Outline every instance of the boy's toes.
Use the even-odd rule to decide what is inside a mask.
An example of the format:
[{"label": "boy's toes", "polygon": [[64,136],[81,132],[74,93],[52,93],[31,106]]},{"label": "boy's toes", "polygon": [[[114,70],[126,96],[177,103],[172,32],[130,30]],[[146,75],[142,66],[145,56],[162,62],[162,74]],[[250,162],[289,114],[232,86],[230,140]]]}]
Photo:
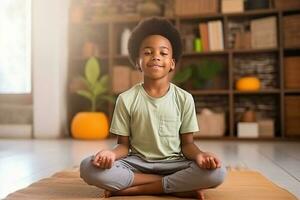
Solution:
[{"label": "boy's toes", "polygon": [[106,198],[108,198],[112,196],[112,193],[110,191],[106,190],[104,191],[105,197]]},{"label": "boy's toes", "polygon": [[204,191],[202,190],[198,190],[197,193],[197,198],[200,200],[205,200],[204,193]]}]

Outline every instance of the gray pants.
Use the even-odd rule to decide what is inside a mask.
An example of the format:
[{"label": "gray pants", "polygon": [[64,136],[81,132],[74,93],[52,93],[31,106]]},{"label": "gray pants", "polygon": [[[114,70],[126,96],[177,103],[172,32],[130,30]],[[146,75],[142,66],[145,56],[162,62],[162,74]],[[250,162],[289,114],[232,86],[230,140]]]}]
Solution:
[{"label": "gray pants", "polygon": [[80,169],[80,176],[86,183],[111,191],[115,191],[122,190],[131,186],[134,179],[134,173],[136,172],[140,173],[155,174],[163,176],[162,181],[163,189],[165,193],[183,192],[215,187],[223,182],[226,174],[226,169],[223,167],[212,170],[199,168],[197,164],[194,161],[186,160],[166,162],[147,162],[137,156],[128,156],[128,157],[115,161],[111,169],[102,169],[97,167],[92,164],[91,159],[93,157],[88,157],[81,162]]}]

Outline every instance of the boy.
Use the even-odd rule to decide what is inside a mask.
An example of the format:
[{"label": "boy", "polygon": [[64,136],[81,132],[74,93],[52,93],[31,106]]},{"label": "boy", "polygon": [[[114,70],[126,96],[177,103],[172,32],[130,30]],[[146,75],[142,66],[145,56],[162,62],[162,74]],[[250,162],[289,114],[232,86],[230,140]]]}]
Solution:
[{"label": "boy", "polygon": [[128,45],[130,61],[144,74],[144,82],[136,85],[127,91],[119,95],[116,104],[111,125],[110,132],[118,136],[118,144],[111,150],[102,150],[93,157],[89,157],[82,161],[80,168],[81,177],[89,184],[105,189],[105,196],[124,195],[150,195],[169,194],[180,197],[192,197],[203,199],[203,189],[215,187],[223,182],[226,172],[219,159],[211,153],[200,151],[193,141],[193,132],[198,131],[198,127],[192,95],[169,82],[169,72],[173,71],[182,53],[182,48],[180,34],[172,24],[164,18],[153,17],[141,21],[132,32]]}]

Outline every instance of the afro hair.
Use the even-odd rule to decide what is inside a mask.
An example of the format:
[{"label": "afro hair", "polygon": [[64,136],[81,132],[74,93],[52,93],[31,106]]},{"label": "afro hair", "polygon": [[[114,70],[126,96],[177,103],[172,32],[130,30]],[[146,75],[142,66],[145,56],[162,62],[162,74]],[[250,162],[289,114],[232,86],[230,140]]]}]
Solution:
[{"label": "afro hair", "polygon": [[173,55],[173,59],[175,59],[176,64],[179,60],[182,54],[182,46],[180,34],[176,28],[166,19],[162,17],[151,17],[143,20],[134,28],[129,39],[128,44],[129,58],[133,65],[136,65],[137,58],[139,57],[139,52],[140,46],[144,39],[149,36],[152,35],[160,35],[166,38],[170,41],[172,47]]}]

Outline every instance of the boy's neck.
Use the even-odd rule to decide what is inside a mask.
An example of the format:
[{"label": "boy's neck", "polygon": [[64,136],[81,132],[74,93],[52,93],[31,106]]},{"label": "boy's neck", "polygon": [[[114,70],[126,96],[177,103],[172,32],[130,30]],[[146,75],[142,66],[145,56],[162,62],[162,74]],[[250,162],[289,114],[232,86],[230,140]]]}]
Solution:
[{"label": "boy's neck", "polygon": [[170,86],[170,83],[168,79],[152,80],[150,78],[150,80],[145,77],[143,85],[144,90],[146,91],[149,96],[157,98],[164,96],[168,91]]}]

